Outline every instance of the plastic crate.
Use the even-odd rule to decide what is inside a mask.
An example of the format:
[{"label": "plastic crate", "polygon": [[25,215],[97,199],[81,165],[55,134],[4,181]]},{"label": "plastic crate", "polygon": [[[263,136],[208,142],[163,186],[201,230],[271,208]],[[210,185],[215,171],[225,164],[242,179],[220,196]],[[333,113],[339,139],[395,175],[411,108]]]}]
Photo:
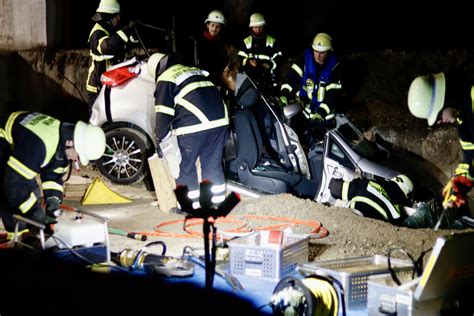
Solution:
[{"label": "plastic crate", "polygon": [[[368,277],[372,275],[389,275],[388,260],[387,256],[377,255],[370,257],[350,258],[341,260],[317,261],[301,265],[300,269],[306,273],[318,273],[319,271],[326,273],[340,282],[344,290],[346,310],[367,308],[368,282]],[[397,275],[401,275],[411,273],[413,269],[413,264],[407,261],[391,258],[391,266]]]},{"label": "plastic crate", "polygon": [[261,232],[256,232],[244,237],[239,238],[229,241],[230,263],[229,269],[231,274],[239,276],[239,275],[252,277],[261,279],[278,280],[294,272],[297,265],[308,262],[308,255],[309,249],[308,245],[309,235],[294,234],[284,235],[280,245],[264,243],[262,240]]}]

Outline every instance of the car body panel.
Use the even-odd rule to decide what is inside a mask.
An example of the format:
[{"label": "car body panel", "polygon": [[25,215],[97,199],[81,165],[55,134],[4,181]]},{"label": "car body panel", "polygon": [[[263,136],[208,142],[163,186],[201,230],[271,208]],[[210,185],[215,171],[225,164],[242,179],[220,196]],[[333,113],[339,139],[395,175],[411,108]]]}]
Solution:
[{"label": "car body panel", "polygon": [[[102,88],[92,108],[92,112],[90,120],[91,124],[99,126],[114,122],[126,122],[139,127],[155,142],[155,132],[156,119],[154,102],[155,102],[154,94],[155,86],[154,80],[148,73],[146,69],[146,63],[142,62],[138,62],[139,72],[137,77],[133,78],[118,86],[110,88],[110,110],[111,122],[107,117],[105,97],[105,84]],[[114,66],[121,67],[131,64],[128,61]]]}]

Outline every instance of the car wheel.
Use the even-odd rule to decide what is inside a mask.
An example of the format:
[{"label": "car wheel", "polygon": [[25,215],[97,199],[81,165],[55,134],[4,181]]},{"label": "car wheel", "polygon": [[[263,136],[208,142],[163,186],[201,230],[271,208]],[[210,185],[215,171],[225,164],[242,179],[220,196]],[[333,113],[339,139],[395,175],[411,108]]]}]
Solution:
[{"label": "car wheel", "polygon": [[106,137],[106,150],[104,154],[96,163],[98,169],[100,173],[115,183],[122,184],[131,184],[141,180],[148,174],[148,161],[147,163],[148,153],[152,146],[145,136],[139,131],[129,128],[121,128],[111,130],[105,133]]}]

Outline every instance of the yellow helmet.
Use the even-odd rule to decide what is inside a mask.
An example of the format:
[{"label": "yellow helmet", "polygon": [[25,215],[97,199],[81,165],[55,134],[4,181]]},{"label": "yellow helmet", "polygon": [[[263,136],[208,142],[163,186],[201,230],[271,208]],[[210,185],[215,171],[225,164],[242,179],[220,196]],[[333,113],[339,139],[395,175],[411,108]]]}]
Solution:
[{"label": "yellow helmet", "polygon": [[152,78],[156,79],[156,70],[160,61],[163,60],[161,59],[167,55],[160,53],[155,53],[149,57],[147,64],[147,69],[148,73]]},{"label": "yellow helmet", "polygon": [[225,17],[221,11],[217,10],[214,10],[209,13],[207,18],[205,21],[205,23],[212,22],[218,23],[224,25],[225,25],[226,22]]},{"label": "yellow helmet", "polygon": [[408,94],[408,106],[410,111],[415,117],[427,119],[429,126],[433,125],[435,123],[439,113],[443,107],[445,98],[446,82],[444,73],[439,73],[425,76],[420,76],[414,79],[410,86]]},{"label": "yellow helmet", "polygon": [[312,48],[317,51],[322,52],[328,51],[332,49],[332,38],[326,33],[319,33],[313,38]]},{"label": "yellow helmet", "polygon": [[98,8],[97,8],[96,12],[100,13],[104,13],[113,14],[120,13],[120,4],[116,1],[118,0],[101,0]]},{"label": "yellow helmet", "polygon": [[254,13],[250,16],[250,20],[249,27],[257,27],[266,25],[266,22],[263,15],[259,13]]},{"label": "yellow helmet", "polygon": [[100,158],[104,154],[106,146],[106,142],[105,135],[103,131],[100,127],[87,124],[81,121],[78,121],[75,127],[74,132],[74,150],[78,153],[80,161],[83,166],[87,165],[90,160],[95,160]]},{"label": "yellow helmet", "polygon": [[411,192],[413,192],[414,187],[413,183],[410,178],[405,175],[401,174],[397,176],[391,179],[391,180],[395,182],[403,192],[407,198]]}]

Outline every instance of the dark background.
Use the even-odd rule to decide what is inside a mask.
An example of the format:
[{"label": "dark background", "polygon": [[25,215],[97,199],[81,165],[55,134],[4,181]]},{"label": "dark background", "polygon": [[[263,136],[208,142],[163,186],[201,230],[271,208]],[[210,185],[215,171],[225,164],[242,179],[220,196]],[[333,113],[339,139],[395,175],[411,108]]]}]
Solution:
[{"label": "dark background", "polygon": [[[429,2],[402,2],[380,1],[372,4],[356,2],[347,3],[340,1],[305,0],[287,1],[261,0],[198,0],[192,1],[120,0],[121,8],[126,18],[138,18],[146,23],[159,27],[172,29],[174,16],[176,35],[179,44],[202,28],[208,13],[214,9],[221,9],[228,20],[226,32],[236,41],[241,39],[248,34],[248,17],[254,12],[261,12],[266,18],[269,32],[281,42],[285,54],[292,56],[309,46],[314,35],[319,32],[327,32],[333,37],[335,48],[342,52],[350,52],[373,51],[389,49],[412,50],[460,48],[472,48],[474,44],[473,24],[470,10],[457,1],[444,2],[442,6]],[[66,49],[77,48],[87,48],[87,38],[93,25],[91,18],[97,8],[99,1],[47,0],[49,47]],[[149,47],[158,47],[162,33],[143,31],[144,40]]]}]

